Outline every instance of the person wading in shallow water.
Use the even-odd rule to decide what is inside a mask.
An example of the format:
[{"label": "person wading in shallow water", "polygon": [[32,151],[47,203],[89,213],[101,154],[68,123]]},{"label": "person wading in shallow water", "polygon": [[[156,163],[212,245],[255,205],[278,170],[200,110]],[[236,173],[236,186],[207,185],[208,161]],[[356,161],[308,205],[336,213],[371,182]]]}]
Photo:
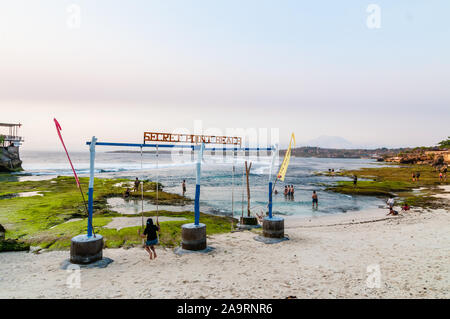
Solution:
[{"label": "person wading in shallow water", "polygon": [[357,178],[358,180],[357,175],[354,175],[353,178],[353,184],[355,188],[357,185]]},{"label": "person wading in shallow water", "polygon": [[155,257],[155,260],[157,256],[154,245],[158,245],[158,238],[157,234],[160,230],[160,226],[158,220],[156,225],[153,224],[153,222],[152,218],[149,218],[146,223],[146,227],[143,234],[140,233],[141,229],[138,230],[138,233],[141,238],[146,238],[145,246],[145,250],[148,252],[150,260],[154,259]]},{"label": "person wading in shallow water", "polygon": [[139,188],[139,186],[140,182],[138,178],[136,176],[136,179],[134,183],[134,192],[138,192]]},{"label": "person wading in shallow water", "polygon": [[186,182],[187,181],[183,180],[182,185],[182,196],[185,196],[186,190]]},{"label": "person wading in shallow water", "polygon": [[318,196],[316,192],[317,191],[313,191],[312,200],[312,207],[317,209],[318,207]]}]

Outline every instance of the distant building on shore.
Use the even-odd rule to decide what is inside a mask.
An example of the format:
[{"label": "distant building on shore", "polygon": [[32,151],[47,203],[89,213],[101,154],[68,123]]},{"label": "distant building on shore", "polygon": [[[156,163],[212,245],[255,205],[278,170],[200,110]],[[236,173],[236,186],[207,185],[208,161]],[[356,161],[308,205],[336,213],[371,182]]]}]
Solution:
[{"label": "distant building on shore", "polygon": [[0,123],[0,172],[11,172],[23,170],[21,166],[22,162],[19,155],[19,147],[24,141],[23,137],[19,136],[19,128],[23,125],[19,124],[5,123]]}]

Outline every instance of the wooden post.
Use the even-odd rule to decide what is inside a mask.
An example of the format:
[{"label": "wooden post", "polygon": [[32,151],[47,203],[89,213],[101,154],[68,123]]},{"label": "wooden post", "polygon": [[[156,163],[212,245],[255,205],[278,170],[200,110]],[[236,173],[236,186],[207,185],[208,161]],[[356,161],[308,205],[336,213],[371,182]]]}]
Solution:
[{"label": "wooden post", "polygon": [[[247,199],[248,203],[247,208],[247,216],[243,217],[243,210],[242,213],[242,217],[240,218],[240,222],[237,226],[241,229],[249,229],[261,227],[258,224],[258,220],[255,216],[251,216],[250,205],[250,188],[249,179],[250,171],[252,164],[253,163],[248,164],[246,160],[245,162],[245,167],[247,186]],[[242,196],[244,196],[244,192],[243,191]],[[243,205],[242,203],[242,207],[243,209]],[[243,177],[244,179],[244,174]]]},{"label": "wooden post", "polygon": [[248,206],[248,216],[249,218],[251,214],[250,209],[250,192],[249,179],[249,175],[252,164],[251,161],[248,167],[247,165],[247,161],[245,161],[246,176],[247,188]]}]

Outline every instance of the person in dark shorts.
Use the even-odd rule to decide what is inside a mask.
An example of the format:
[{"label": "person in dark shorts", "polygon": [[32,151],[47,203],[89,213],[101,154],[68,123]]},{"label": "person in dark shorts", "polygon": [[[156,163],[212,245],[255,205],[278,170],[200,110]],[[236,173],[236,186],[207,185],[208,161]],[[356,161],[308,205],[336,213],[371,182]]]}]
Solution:
[{"label": "person in dark shorts", "polygon": [[152,218],[148,218],[147,220],[146,227],[143,234],[140,233],[141,230],[139,228],[138,234],[139,234],[141,238],[146,238],[145,246],[145,250],[148,252],[150,260],[154,259],[155,258],[156,260],[157,255],[154,246],[158,244],[158,238],[157,234],[160,230],[160,226],[158,220],[156,225],[153,224],[153,222]]},{"label": "person in dark shorts", "polygon": [[356,186],[357,184],[357,178],[358,180],[357,175],[354,175],[353,178],[353,185]]},{"label": "person in dark shorts", "polygon": [[420,176],[420,172],[416,172],[416,181],[419,181]]},{"label": "person in dark shorts", "polygon": [[182,195],[184,196],[186,192],[186,182],[187,181],[183,180],[182,185]]},{"label": "person in dark shorts", "polygon": [[289,187],[285,186],[284,191],[284,196],[287,197],[288,195],[288,188]]},{"label": "person in dark shorts", "polygon": [[387,216],[391,215],[396,216],[398,215],[398,212],[396,211],[391,207],[389,213],[388,212]]},{"label": "person in dark shorts", "polygon": [[313,191],[312,198],[312,207],[314,208],[318,208],[318,197],[316,191]]},{"label": "person in dark shorts", "polygon": [[137,176],[136,179],[134,183],[134,192],[138,192],[139,188],[140,182]]}]

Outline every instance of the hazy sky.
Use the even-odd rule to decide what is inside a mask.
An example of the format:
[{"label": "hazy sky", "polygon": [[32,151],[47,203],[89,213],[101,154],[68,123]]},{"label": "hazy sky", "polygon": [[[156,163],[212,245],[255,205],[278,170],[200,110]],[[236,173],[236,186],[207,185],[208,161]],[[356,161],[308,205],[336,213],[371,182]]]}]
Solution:
[{"label": "hazy sky", "polygon": [[[143,131],[172,131],[177,128],[193,129],[194,120],[203,120],[203,128],[280,128],[280,142],[287,143],[291,132],[295,132],[299,143],[324,135],[341,136],[356,144],[395,146],[431,145],[449,135],[450,111],[450,1],[363,1],[165,0],[120,1],[0,0],[0,122],[20,122],[25,125],[21,131],[26,140],[23,149],[61,149],[52,120],[55,116],[61,124],[68,146],[73,150],[87,149],[83,143],[93,135],[104,141],[141,142]],[[381,29],[368,29],[366,9],[373,2],[381,9]],[[73,3],[81,9],[79,29],[73,15],[77,13]]]}]

